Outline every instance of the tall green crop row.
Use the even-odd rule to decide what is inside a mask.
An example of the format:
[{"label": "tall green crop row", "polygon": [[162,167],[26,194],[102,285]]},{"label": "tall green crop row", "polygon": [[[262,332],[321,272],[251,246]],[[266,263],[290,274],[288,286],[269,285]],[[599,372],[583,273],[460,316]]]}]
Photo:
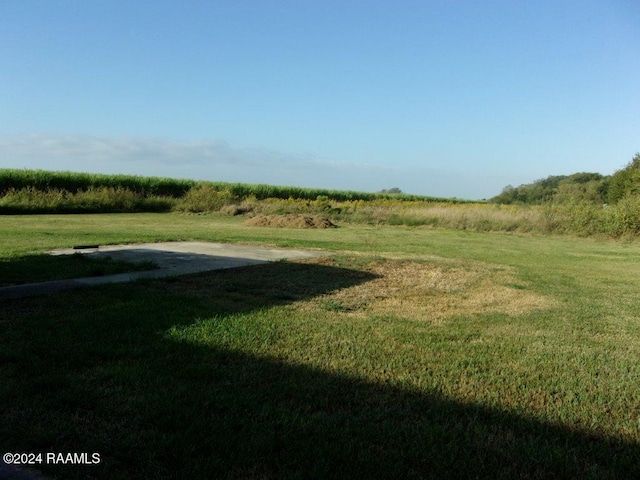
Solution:
[{"label": "tall green crop row", "polygon": [[167,178],[134,176],[128,175],[112,175],[66,172],[57,172],[38,170],[0,169],[0,196],[11,189],[18,190],[25,188],[30,188],[40,191],[58,190],[75,193],[92,188],[122,188],[144,196],[156,196],[182,198],[193,188],[205,184],[212,191],[226,191],[232,198],[241,199],[253,197],[261,201],[268,198],[285,199],[292,198],[313,201],[320,196],[326,197],[333,201],[345,201],[390,199],[404,201],[423,201],[453,203],[466,203],[462,200],[439,198],[415,195],[384,193],[374,193],[285,186],[277,186],[262,184],[251,184],[216,182],[200,182]]},{"label": "tall green crop row", "polygon": [[46,191],[57,190],[74,193],[91,189],[102,188],[125,189],[142,196],[164,196],[178,198],[182,197],[197,183],[190,180],[180,180],[168,178],[134,176],[128,175],[113,175],[67,172],[56,172],[37,170],[0,169],[0,194],[4,194],[11,189],[18,190],[29,188],[39,191]]},{"label": "tall green crop row", "polygon": [[215,183],[215,185],[222,189],[228,189],[234,197],[240,198],[253,197],[259,200],[263,200],[268,198],[285,199],[291,198],[311,201],[315,201],[319,197],[326,197],[333,201],[355,201],[359,200],[368,201],[386,199],[390,199],[402,201],[424,201],[450,203],[466,203],[465,201],[454,199],[444,199],[440,198],[416,195],[383,193],[376,193],[308,188],[285,186],[276,186],[260,184],[243,184],[237,183],[233,184]]},{"label": "tall green crop row", "polygon": [[17,189],[10,189],[0,196],[0,214],[70,213],[166,212],[171,210],[175,200],[169,197],[149,196],[143,196],[125,188],[101,187],[96,188],[92,187],[74,193],[58,189],[38,190],[32,187]]}]

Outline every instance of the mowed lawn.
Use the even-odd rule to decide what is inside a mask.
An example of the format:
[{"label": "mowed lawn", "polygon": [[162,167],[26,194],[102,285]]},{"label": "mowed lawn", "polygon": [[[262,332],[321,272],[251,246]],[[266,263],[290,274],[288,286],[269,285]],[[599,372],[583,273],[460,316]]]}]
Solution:
[{"label": "mowed lawn", "polygon": [[[229,478],[248,479],[331,478],[640,478],[640,243],[563,237],[519,236],[415,228],[350,225],[324,230],[245,227],[240,218],[169,214],[0,216],[0,258],[5,272],[47,249],[77,245],[166,240],[201,240],[329,250],[335,255],[302,262],[279,261],[265,265],[166,279],[98,287],[0,303],[0,450],[4,452],[99,452],[99,465],[32,465],[49,476],[62,478],[139,479]],[[74,266],[47,266],[50,278],[72,275]]]}]

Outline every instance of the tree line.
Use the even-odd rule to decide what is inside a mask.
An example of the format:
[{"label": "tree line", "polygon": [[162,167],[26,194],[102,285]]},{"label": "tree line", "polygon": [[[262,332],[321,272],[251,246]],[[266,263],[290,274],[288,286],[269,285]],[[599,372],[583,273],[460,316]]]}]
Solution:
[{"label": "tree line", "polygon": [[615,204],[627,196],[640,195],[640,153],[638,153],[625,167],[608,176],[597,173],[580,172],[568,175],[549,176],[531,183],[514,187],[509,185],[498,195],[490,199],[490,203],[505,204],[540,205],[550,203],[586,202],[596,204]]}]

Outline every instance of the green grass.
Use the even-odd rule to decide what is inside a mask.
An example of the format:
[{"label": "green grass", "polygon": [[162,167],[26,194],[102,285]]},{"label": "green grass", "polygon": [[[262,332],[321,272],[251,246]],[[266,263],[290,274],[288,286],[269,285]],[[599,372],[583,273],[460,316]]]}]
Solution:
[{"label": "green grass", "polygon": [[123,285],[111,285],[43,297],[8,301],[0,306],[0,346],[0,447],[5,451],[100,452],[103,462],[96,466],[41,466],[45,473],[66,478],[593,478],[637,478],[640,474],[640,362],[640,275],[640,244],[545,236],[520,236],[402,227],[351,225],[325,230],[249,228],[235,218],[162,214],[0,217],[0,258],[7,262],[50,248],[152,240],[205,240],[333,250],[335,257],[301,263],[274,262],[267,265]]}]

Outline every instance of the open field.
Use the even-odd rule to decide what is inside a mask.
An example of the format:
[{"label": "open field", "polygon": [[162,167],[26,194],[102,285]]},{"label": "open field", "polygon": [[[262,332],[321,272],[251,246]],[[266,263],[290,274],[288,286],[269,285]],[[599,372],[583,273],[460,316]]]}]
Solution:
[{"label": "open field", "polygon": [[640,478],[640,301],[640,243],[547,236],[521,236],[413,227],[352,224],[325,230],[249,227],[238,217],[167,214],[120,214],[116,215],[0,216],[0,260],[11,267],[31,254],[74,245],[181,240],[228,242],[334,251],[332,257],[123,284],[0,303],[0,450],[15,452],[99,452],[100,465],[39,465],[46,474],[63,478],[137,479],[156,478],[610,478]]},{"label": "open field", "polygon": [[354,224],[422,226],[481,232],[556,234],[630,239],[640,237],[640,198],[635,190],[631,190],[611,204],[604,203],[604,197],[578,194],[586,187],[574,184],[572,188],[548,188],[548,201],[537,204],[524,203],[513,205],[431,197],[399,193],[374,193],[266,185],[195,181],[165,178],[6,169],[0,169],[0,214],[61,214],[170,212],[242,216],[260,222],[262,217],[287,214],[322,215],[326,220]]}]

